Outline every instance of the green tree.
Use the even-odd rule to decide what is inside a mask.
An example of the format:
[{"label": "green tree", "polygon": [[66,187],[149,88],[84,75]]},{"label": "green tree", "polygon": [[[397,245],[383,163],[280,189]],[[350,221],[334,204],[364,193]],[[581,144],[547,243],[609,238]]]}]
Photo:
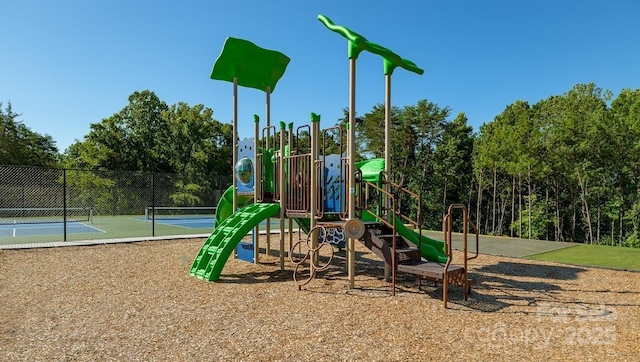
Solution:
[{"label": "green tree", "polygon": [[612,144],[613,155],[611,161],[614,178],[612,189],[616,195],[614,200],[617,212],[611,225],[617,225],[618,229],[617,236],[613,236],[614,231],[612,227],[612,238],[617,239],[619,244],[625,242],[630,246],[640,247],[640,197],[640,143],[640,90],[623,89],[617,97],[612,101],[608,126],[606,129],[608,142]]},{"label": "green tree", "polygon": [[[610,157],[606,153],[606,145],[603,141],[605,135],[601,132],[604,121],[606,110],[606,103],[610,98],[610,92],[606,92],[592,84],[578,84],[563,96],[564,108],[560,117],[555,119],[556,123],[551,126],[553,131],[548,134],[550,145],[564,169],[573,195],[571,223],[571,236],[573,241],[580,241],[585,240],[590,243],[594,243],[594,227],[593,204],[597,202],[594,188],[602,179],[601,175],[606,171],[604,165]],[[580,224],[585,225],[584,235],[576,232]]]},{"label": "green tree", "polygon": [[544,204],[545,200],[537,201],[537,195],[525,196],[525,201],[529,207],[529,211],[528,215],[520,214],[520,217],[510,224],[510,228],[514,230],[521,230],[523,223],[528,231],[530,239],[541,239],[545,237],[547,230],[547,218],[546,213],[547,205]]},{"label": "green tree", "polygon": [[[175,190],[172,194],[156,194],[156,199],[181,205],[210,204],[215,197],[213,188],[225,187],[218,184],[220,177],[227,179],[232,176],[232,125],[221,123],[213,119],[213,111],[201,105],[190,106],[182,101],[169,107],[152,92],[147,90],[133,93],[129,97],[129,103],[120,111],[112,116],[91,125],[91,129],[82,142],[77,142],[70,146],[65,154],[64,163],[67,167],[86,168],[97,170],[156,172],[156,184],[172,183]],[[179,174],[178,178],[166,176],[168,174]]]},{"label": "green tree", "polygon": [[46,166],[55,166],[58,161],[58,150],[52,137],[48,135],[42,135],[33,131],[18,119],[21,115],[14,112],[10,101],[4,110],[0,101],[0,145],[0,164],[11,165]]},{"label": "green tree", "polygon": [[128,97],[129,104],[117,113],[99,122],[90,125],[90,132],[85,137],[86,147],[76,147],[66,156],[76,156],[80,159],[67,157],[67,161],[70,166],[81,165],[89,165],[98,169],[136,171],[145,171],[168,172],[172,171],[170,155],[167,151],[170,147],[169,128],[163,114],[169,107],[151,91],[146,90],[140,92],[136,91]]},{"label": "green tree", "polygon": [[460,203],[469,206],[470,198],[469,192],[473,175],[472,166],[473,144],[474,140],[473,135],[473,128],[467,124],[468,119],[464,113],[460,113],[452,122],[445,125],[441,141],[437,143],[434,154],[434,175],[438,181],[438,187],[441,191],[442,197],[442,214],[445,214],[449,205],[453,203]]}]

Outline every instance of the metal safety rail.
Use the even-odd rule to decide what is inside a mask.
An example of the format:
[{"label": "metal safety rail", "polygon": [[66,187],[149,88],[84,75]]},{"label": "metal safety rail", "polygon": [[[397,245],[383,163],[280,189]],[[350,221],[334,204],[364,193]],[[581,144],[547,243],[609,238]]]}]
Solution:
[{"label": "metal safety rail", "polygon": [[[397,215],[404,221],[410,224],[417,231],[419,235],[422,235],[422,208],[421,197],[417,194],[408,189],[401,186],[391,181],[386,182],[391,186],[392,192],[396,197],[398,201],[397,209],[400,210]],[[404,215],[401,211],[401,201],[403,193],[416,200],[417,206],[416,217],[415,221],[408,216]],[[421,245],[418,245],[418,248],[421,248]]]},{"label": "metal safety rail", "polygon": [[304,217],[310,213],[311,202],[310,197],[312,157],[311,156],[311,149],[310,126],[306,125],[297,128],[295,140],[290,133],[290,150],[289,155],[284,155],[284,164],[288,166],[286,175],[284,197],[285,202],[285,214],[290,215],[294,215],[300,217]]},{"label": "metal safety rail", "polygon": [[[335,126],[324,129],[321,134],[322,135],[321,154],[320,161],[322,162],[319,174],[321,187],[319,194],[319,217],[321,218],[328,214],[334,215],[341,220],[348,220],[347,191],[349,173],[347,171],[348,165],[345,146],[346,136],[344,127],[340,126]],[[328,180],[323,168],[327,166],[327,156],[329,153],[329,140],[335,140],[331,133],[337,134],[337,150],[333,150],[332,154],[336,152],[340,155],[338,168],[340,172],[336,180]],[[328,213],[325,206],[327,195],[338,195],[338,197],[346,198],[340,202],[341,207],[339,211]],[[330,167],[336,166],[334,165],[328,165]]]},{"label": "metal safety rail", "polygon": [[[467,301],[470,287],[468,276],[468,261],[478,257],[479,237],[479,231],[475,224],[469,219],[467,210],[464,205],[456,204],[449,205],[448,211],[444,218],[443,222],[444,240],[445,252],[448,258],[444,268],[443,291],[443,298],[445,309],[447,305],[448,295],[447,287],[450,282],[462,285],[464,290],[464,299]],[[461,210],[463,221],[463,264],[464,272],[461,280],[450,281],[448,273],[449,268],[453,261],[452,242],[452,235],[453,229],[452,224],[453,214],[455,210]],[[473,256],[468,256],[468,235],[470,225],[475,234],[475,252]]]},{"label": "metal safety rail", "polygon": [[371,200],[367,200],[367,196],[371,193],[372,190],[377,192],[379,197],[378,202],[382,202],[386,196],[390,202],[391,208],[390,206],[391,215],[396,215],[395,202],[395,198],[393,194],[371,182],[360,180],[357,184],[358,190],[356,200],[356,209],[369,215],[392,229],[392,246],[391,259],[392,287],[392,295],[395,296],[396,290],[396,271],[397,267],[396,256],[397,243],[396,222],[396,217],[390,217],[388,221],[377,212],[372,211],[369,207]]},{"label": "metal safety rail", "polygon": [[[262,129],[262,138],[257,147],[254,184],[257,191],[257,195],[256,202],[273,202],[279,200],[279,195],[277,195],[278,185],[279,181],[277,175],[278,175],[277,162],[272,157],[268,150],[275,152],[276,148],[277,134],[275,126],[267,126]],[[265,173],[271,175],[272,185],[265,185]],[[268,172],[264,172],[268,168]]]}]

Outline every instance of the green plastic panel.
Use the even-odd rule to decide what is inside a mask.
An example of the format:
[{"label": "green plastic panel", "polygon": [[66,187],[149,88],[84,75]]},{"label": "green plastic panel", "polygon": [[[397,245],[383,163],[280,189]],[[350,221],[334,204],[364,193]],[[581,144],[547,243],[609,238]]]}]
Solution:
[{"label": "green plastic panel", "polygon": [[384,74],[392,74],[395,67],[400,67],[417,74],[421,75],[425,72],[411,61],[401,57],[389,49],[369,41],[363,36],[354,31],[344,26],[336,25],[326,15],[318,15],[318,20],[330,30],[341,35],[349,41],[349,50],[348,57],[351,59],[357,58],[362,51],[367,51],[382,56],[384,60]]},{"label": "green plastic panel", "polygon": [[384,158],[375,158],[356,162],[355,166],[356,169],[361,171],[363,180],[374,183],[379,184],[380,182],[380,173],[385,170],[385,162]]},{"label": "green plastic panel", "polygon": [[214,64],[211,74],[211,79],[232,82],[235,77],[240,86],[262,90],[266,92],[269,86],[270,92],[273,93],[280,78],[283,76],[290,61],[289,57],[277,51],[262,48],[246,40],[229,37],[225,41],[222,51]]}]

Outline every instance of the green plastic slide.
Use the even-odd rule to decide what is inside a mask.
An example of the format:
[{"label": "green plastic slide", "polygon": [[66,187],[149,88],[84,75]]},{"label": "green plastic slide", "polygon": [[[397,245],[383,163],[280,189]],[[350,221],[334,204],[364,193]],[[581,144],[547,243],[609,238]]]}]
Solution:
[{"label": "green plastic slide", "polygon": [[[396,216],[396,232],[415,245],[420,245],[422,257],[428,260],[443,263],[447,261],[447,257],[444,250],[444,242],[432,239],[424,235],[420,235],[414,231],[406,227],[401,219]],[[361,161],[356,164],[356,169],[360,170],[362,174],[362,178],[366,181],[380,184],[380,172],[384,170],[385,166],[384,159],[380,158],[375,158]],[[363,216],[363,221],[376,221],[376,217],[369,216],[365,213]]]},{"label": "green plastic slide", "polygon": [[419,245],[421,250],[421,256],[427,260],[442,263],[446,263],[447,259],[444,249],[444,242],[432,239],[424,235],[421,235],[410,229],[405,226],[400,218],[396,216],[396,232],[415,245]]},{"label": "green plastic slide", "polygon": [[228,258],[240,241],[256,226],[262,221],[268,218],[279,214],[280,210],[279,204],[269,203],[255,203],[241,209],[231,215],[225,219],[219,224],[217,224],[209,238],[205,241],[191,267],[190,275],[203,279],[211,281],[217,281]]},{"label": "green plastic slide", "polygon": [[[215,225],[218,225],[231,215],[233,214],[233,186],[230,186],[222,195],[217,205],[216,210],[216,221]],[[242,208],[249,204],[253,201],[253,195],[245,195],[239,194],[237,197],[238,208]]]}]

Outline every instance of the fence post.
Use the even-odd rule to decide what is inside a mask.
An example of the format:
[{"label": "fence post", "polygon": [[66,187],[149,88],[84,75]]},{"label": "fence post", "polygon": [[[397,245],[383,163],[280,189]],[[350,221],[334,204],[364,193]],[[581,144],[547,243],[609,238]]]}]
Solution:
[{"label": "fence post", "polygon": [[63,241],[67,242],[67,203],[66,192],[67,187],[66,172],[66,168],[63,168]]},{"label": "fence post", "polygon": [[151,172],[151,201],[151,205],[152,219],[151,217],[152,225],[152,236],[155,236],[155,176],[154,172]]}]

